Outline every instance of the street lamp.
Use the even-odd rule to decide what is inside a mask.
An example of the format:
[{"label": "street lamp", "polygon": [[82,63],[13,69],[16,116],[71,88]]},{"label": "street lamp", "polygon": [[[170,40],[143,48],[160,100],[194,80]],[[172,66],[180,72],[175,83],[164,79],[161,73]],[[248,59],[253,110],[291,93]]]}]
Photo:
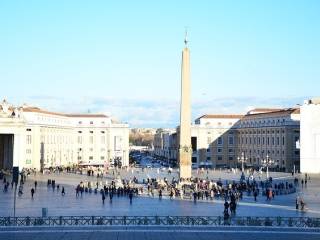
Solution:
[{"label": "street lamp", "polygon": [[269,179],[269,166],[273,165],[274,164],[274,160],[271,159],[267,153],[266,159],[263,159],[262,162],[263,166],[267,167],[266,168],[267,180]]},{"label": "street lamp", "polygon": [[241,157],[238,157],[238,162],[241,162],[241,170],[243,174],[244,171],[244,162],[248,159],[244,157],[244,152],[242,152],[241,155]]}]

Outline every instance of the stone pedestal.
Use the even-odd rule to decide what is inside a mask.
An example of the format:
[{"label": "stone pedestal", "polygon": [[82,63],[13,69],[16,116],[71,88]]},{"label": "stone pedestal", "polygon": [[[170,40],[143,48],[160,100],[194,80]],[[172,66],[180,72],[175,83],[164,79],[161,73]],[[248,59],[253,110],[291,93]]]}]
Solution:
[{"label": "stone pedestal", "polygon": [[180,179],[184,179],[181,181],[185,181],[186,179],[190,179],[192,175],[191,172],[191,153],[188,151],[182,148],[181,150],[180,148],[179,155],[180,164],[179,169],[180,171],[179,175]]}]

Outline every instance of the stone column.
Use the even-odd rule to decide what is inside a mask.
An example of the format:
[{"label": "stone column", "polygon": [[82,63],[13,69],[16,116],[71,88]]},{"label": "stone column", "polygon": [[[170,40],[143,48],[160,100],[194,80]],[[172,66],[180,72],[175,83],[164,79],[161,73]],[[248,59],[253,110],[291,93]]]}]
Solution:
[{"label": "stone column", "polygon": [[189,50],[186,46],[183,50],[182,55],[181,78],[181,95],[180,116],[180,120],[179,143],[179,159],[180,175],[180,179],[185,179],[191,177],[191,160],[192,156],[191,137],[191,108],[190,93],[191,89],[190,82],[190,54]]},{"label": "stone column", "polygon": [[23,148],[23,135],[21,134],[14,134],[13,141],[13,166],[19,166],[19,170],[20,170],[24,167],[25,163],[25,159],[23,159],[23,153],[25,152],[25,148]]}]

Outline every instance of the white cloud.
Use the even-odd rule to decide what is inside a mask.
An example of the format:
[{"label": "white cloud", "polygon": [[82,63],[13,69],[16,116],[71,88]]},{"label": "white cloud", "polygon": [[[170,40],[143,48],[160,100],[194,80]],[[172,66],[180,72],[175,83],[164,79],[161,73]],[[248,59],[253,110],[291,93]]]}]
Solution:
[{"label": "white cloud", "polygon": [[[50,96],[32,96],[22,100],[28,104],[53,111],[75,113],[87,113],[89,109],[91,113],[104,113],[123,122],[128,122],[131,127],[176,127],[179,123],[179,101],[171,99],[133,98],[97,97],[86,97],[74,98],[69,96],[65,98],[61,98]],[[292,107],[297,103],[301,103],[306,97],[276,98],[248,97],[238,97],[234,98],[222,98],[195,100],[192,104],[193,119],[205,114],[243,114],[255,107]]]}]

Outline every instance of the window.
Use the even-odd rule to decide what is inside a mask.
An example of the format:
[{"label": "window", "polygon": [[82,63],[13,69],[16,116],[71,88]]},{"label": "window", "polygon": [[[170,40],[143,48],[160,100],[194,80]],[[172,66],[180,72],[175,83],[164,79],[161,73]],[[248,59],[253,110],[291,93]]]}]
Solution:
[{"label": "window", "polygon": [[300,155],[300,150],[295,150],[295,155]]},{"label": "window", "polygon": [[229,145],[233,145],[234,143],[234,137],[233,136],[229,136],[228,141],[229,139],[228,143],[229,141]]},{"label": "window", "polygon": [[231,148],[229,149],[228,150],[229,153],[233,153],[233,149]]},{"label": "window", "polygon": [[93,121],[90,121],[91,126],[93,123]]},{"label": "window", "polygon": [[93,134],[93,131],[90,131],[91,134]]},{"label": "window", "polygon": [[217,159],[218,160],[223,160],[222,156],[218,156]]},{"label": "window", "polygon": [[233,156],[229,156],[229,161],[233,161]]},{"label": "window", "polygon": [[281,138],[277,137],[277,145],[280,145],[280,139]]},{"label": "window", "polygon": [[101,131],[102,134],[106,133],[104,132],[106,131]]},{"label": "window", "polygon": [[26,154],[31,154],[31,149],[26,149]]},{"label": "window", "polygon": [[89,160],[93,160],[93,156],[89,156]]},{"label": "window", "polygon": [[206,160],[209,161],[211,160],[211,157],[207,157]]},{"label": "window", "polygon": [[222,149],[220,148],[218,148],[217,151],[218,153],[222,153]]},{"label": "window", "polygon": [[93,152],[93,148],[88,149],[91,151],[89,152]]},{"label": "window", "polygon": [[101,156],[101,160],[104,160],[106,158],[103,156]]},{"label": "window", "polygon": [[222,137],[218,137],[218,145],[222,145],[223,144]]},{"label": "window", "polygon": [[26,128],[26,131],[30,131],[32,130],[28,128],[27,130]]},{"label": "window", "polygon": [[285,137],[283,135],[282,140],[282,145],[285,145]]},{"label": "window", "polygon": [[78,133],[82,133],[82,131],[78,131]]},{"label": "window", "polygon": [[207,152],[210,152],[210,148],[207,148]]},{"label": "window", "polygon": [[26,139],[27,144],[31,144],[31,135],[28,135],[27,134]]},{"label": "window", "polygon": [[82,121],[79,121],[78,124],[82,124]]}]

